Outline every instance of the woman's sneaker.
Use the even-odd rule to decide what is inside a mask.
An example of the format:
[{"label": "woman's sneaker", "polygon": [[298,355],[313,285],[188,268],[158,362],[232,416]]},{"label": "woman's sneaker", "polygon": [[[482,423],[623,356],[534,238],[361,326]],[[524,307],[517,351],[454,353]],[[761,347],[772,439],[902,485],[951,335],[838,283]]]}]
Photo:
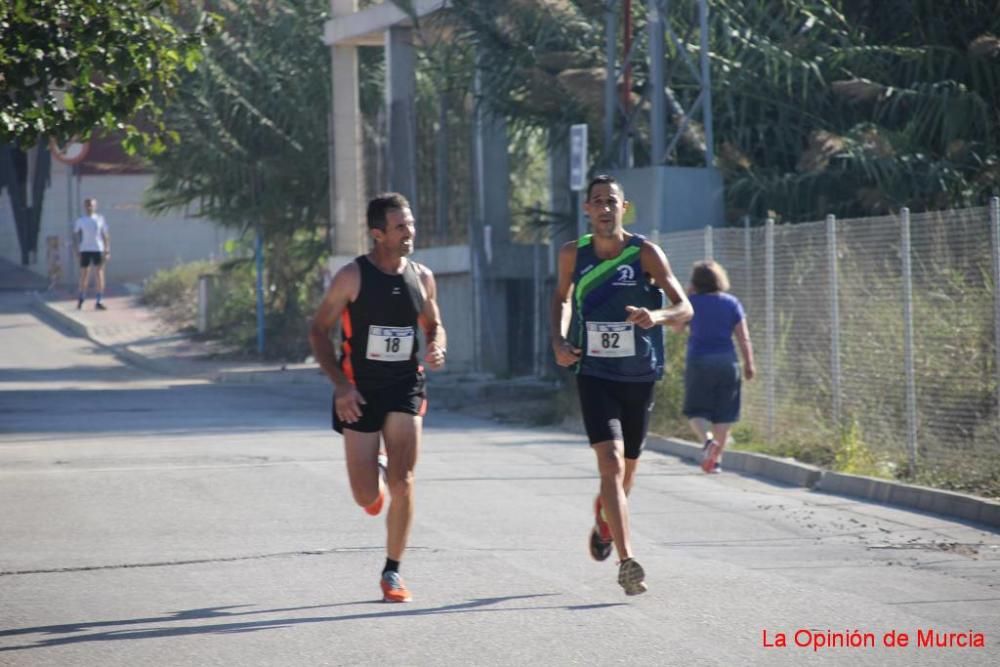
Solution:
[{"label": "woman's sneaker", "polygon": [[623,588],[626,594],[630,596],[637,595],[646,592],[648,589],[644,581],[645,576],[643,568],[634,559],[630,558],[620,562],[619,569],[618,582]]},{"label": "woman's sneaker", "polygon": [[721,447],[718,442],[713,439],[707,441],[703,448],[703,453],[701,465],[702,470],[706,473],[710,473],[714,472],[721,453]]}]

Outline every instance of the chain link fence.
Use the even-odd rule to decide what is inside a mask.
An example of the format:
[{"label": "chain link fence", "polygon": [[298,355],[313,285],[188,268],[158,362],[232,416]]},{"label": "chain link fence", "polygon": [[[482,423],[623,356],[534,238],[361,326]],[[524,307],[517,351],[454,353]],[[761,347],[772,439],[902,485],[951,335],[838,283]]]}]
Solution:
[{"label": "chain link fence", "polygon": [[699,230],[663,235],[660,240],[681,283],[687,282],[694,261],[711,257],[727,268],[734,293],[745,305],[757,361],[758,378],[744,385],[743,434],[761,442],[796,441],[808,447],[827,448],[827,457],[859,472],[888,475],[956,488],[1000,489],[1000,209],[995,198],[990,207],[910,215],[905,209],[897,216],[797,224]]}]

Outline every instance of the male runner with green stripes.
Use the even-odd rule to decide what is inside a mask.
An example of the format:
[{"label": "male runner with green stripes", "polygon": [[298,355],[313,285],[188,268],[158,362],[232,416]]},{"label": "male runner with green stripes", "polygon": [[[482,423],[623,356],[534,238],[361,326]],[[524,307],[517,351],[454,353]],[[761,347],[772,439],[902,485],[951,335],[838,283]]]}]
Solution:
[{"label": "male runner with green stripes", "polygon": [[[564,245],[560,250],[558,280],[551,307],[551,338],[557,364],[575,368],[584,424],[592,447],[596,454],[600,478],[600,492],[595,503],[595,524],[588,543],[592,557],[600,561],[607,559],[614,545],[619,558],[618,582],[629,596],[647,591],[643,569],[632,556],[627,497],[633,485],[638,460],[645,441],[656,381],[662,377],[664,363],[662,325],[685,323],[694,313],[661,248],[641,236],[624,231],[623,218],[628,206],[621,185],[611,176],[601,175],[589,182],[584,209],[591,221],[592,233]],[[664,309],[664,292],[672,304]]]}]

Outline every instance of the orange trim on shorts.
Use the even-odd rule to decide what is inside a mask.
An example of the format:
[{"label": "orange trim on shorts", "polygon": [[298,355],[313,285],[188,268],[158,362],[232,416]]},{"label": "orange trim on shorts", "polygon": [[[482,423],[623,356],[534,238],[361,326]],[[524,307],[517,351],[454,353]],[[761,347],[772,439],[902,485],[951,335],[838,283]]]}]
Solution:
[{"label": "orange trim on shorts", "polygon": [[[426,414],[428,403],[427,399],[424,398],[418,411],[418,416],[422,417]],[[418,372],[424,374],[425,370],[422,364],[418,364]]]},{"label": "orange trim on shorts", "polygon": [[341,368],[348,380],[355,385],[355,379],[351,356],[352,349],[349,341],[352,337],[353,333],[349,310],[345,308],[341,315],[343,334],[344,338],[342,344],[343,355],[341,362]]}]

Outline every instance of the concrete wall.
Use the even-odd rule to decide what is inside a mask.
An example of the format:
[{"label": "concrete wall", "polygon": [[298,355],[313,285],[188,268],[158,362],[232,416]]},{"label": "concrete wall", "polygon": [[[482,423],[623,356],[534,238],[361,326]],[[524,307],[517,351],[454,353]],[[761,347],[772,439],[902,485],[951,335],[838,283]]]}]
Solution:
[{"label": "concrete wall", "polygon": [[465,373],[475,370],[474,347],[474,321],[471,315],[473,308],[472,284],[469,274],[446,274],[442,275],[435,273],[436,282],[438,287],[438,297],[442,320],[446,329],[448,340],[447,371],[454,373]]},{"label": "concrete wall", "polygon": [[[484,270],[484,279],[480,288],[480,308],[475,308],[470,246],[450,246],[422,249],[414,253],[414,259],[431,268],[435,275],[442,318],[448,334],[448,369],[453,372],[482,372],[500,375],[529,375],[536,369],[543,370],[548,362],[548,309],[552,286],[549,270],[548,248],[539,248],[537,285],[532,264],[532,247],[503,244],[494,258],[494,263]],[[541,300],[536,304],[537,294],[541,294]]]},{"label": "concrete wall", "polygon": [[468,246],[446,246],[417,250],[413,256],[415,260],[429,267],[434,274],[438,292],[438,301],[442,318],[448,337],[447,371],[454,373],[472,372],[475,368],[474,321],[473,289],[470,270],[470,252]]},{"label": "concrete wall", "polygon": [[[100,211],[108,222],[112,243],[112,257],[107,269],[107,278],[110,284],[140,283],[158,270],[194,260],[222,256],[225,241],[236,236],[235,231],[222,229],[205,220],[185,217],[182,212],[174,212],[162,217],[153,217],[142,209],[143,194],[152,181],[152,175],[94,175],[81,177],[72,179],[72,190],[68,192],[67,173],[69,168],[54,161],[50,185],[45,195],[36,263],[26,268],[42,275],[48,275],[46,238],[55,235],[60,239],[60,262],[64,284],[72,284],[78,275],[68,243],[71,237],[72,221],[82,213],[82,198],[97,197]],[[20,251],[9,197],[6,192],[0,197],[0,256],[20,265]]]},{"label": "concrete wall", "polygon": [[630,209],[626,215],[625,224],[628,231],[654,237],[656,233],[662,234],[693,229],[703,229],[707,224],[717,228],[725,225],[724,192],[723,179],[718,169],[657,166],[640,168],[610,171],[623,186],[626,198],[630,203]]}]

